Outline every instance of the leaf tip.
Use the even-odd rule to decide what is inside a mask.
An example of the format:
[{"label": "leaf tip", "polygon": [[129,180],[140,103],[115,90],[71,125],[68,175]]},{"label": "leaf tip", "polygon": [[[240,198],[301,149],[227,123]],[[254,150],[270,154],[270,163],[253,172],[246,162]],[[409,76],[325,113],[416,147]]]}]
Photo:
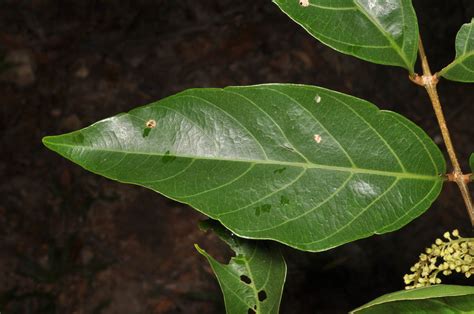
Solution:
[{"label": "leaf tip", "polygon": [[199,245],[195,243],[194,246],[195,248],[200,254],[205,255],[206,255],[206,253],[202,248],[201,249]]},{"label": "leaf tip", "polygon": [[55,136],[46,136],[42,138],[42,144],[49,149],[54,151],[54,140]]}]

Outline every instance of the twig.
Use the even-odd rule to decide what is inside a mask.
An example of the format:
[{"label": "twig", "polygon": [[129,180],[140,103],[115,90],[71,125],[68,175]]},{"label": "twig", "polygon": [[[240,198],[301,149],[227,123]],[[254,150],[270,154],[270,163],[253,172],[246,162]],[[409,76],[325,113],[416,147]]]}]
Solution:
[{"label": "twig", "polygon": [[424,87],[428,94],[435,112],[446,148],[454,170],[448,176],[448,181],[452,181],[456,183],[460,190],[468,212],[471,222],[471,224],[474,228],[474,209],[468,185],[469,180],[466,180],[466,176],[463,174],[453,146],[440,101],[437,90],[437,84],[439,80],[437,74],[432,75],[428,61],[421,39],[420,38],[419,47],[419,53],[422,65],[423,75],[421,76],[416,74],[410,77],[413,82]]}]

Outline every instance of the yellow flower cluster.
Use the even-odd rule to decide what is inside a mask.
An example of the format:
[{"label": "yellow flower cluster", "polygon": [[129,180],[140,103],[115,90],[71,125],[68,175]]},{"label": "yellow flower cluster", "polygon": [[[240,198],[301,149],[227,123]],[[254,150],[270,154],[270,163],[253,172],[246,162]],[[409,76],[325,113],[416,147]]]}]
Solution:
[{"label": "yellow flower cluster", "polygon": [[431,247],[426,249],[425,253],[421,254],[418,262],[409,269],[413,273],[404,275],[404,281],[406,285],[405,289],[411,289],[423,287],[441,283],[441,279],[437,277],[440,274],[447,276],[455,272],[460,273],[464,273],[467,279],[474,274],[474,238],[463,238],[459,236],[459,231],[455,230],[450,233],[446,231],[443,236],[447,241],[446,242],[438,238]]}]

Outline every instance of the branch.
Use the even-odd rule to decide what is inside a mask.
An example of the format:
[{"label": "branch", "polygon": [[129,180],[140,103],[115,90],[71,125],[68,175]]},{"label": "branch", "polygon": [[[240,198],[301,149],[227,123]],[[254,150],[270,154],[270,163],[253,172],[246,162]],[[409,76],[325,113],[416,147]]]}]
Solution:
[{"label": "branch", "polygon": [[466,180],[466,176],[462,173],[449,132],[440,101],[437,90],[437,84],[439,80],[436,74],[432,75],[424,48],[420,38],[419,47],[419,53],[422,65],[423,73],[422,77],[416,74],[410,77],[413,82],[424,87],[428,94],[435,112],[442,135],[453,169],[452,173],[448,174],[448,181],[456,182],[460,190],[468,212],[471,222],[471,224],[474,228],[474,209],[468,185],[469,180]]}]

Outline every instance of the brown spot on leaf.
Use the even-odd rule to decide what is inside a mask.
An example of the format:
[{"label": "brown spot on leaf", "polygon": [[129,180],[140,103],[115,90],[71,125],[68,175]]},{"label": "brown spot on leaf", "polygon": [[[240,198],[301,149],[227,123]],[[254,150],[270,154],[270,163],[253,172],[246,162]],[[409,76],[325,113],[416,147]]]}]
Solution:
[{"label": "brown spot on leaf", "polygon": [[156,127],[156,121],[152,119],[148,120],[146,123],[146,127],[152,129]]}]

